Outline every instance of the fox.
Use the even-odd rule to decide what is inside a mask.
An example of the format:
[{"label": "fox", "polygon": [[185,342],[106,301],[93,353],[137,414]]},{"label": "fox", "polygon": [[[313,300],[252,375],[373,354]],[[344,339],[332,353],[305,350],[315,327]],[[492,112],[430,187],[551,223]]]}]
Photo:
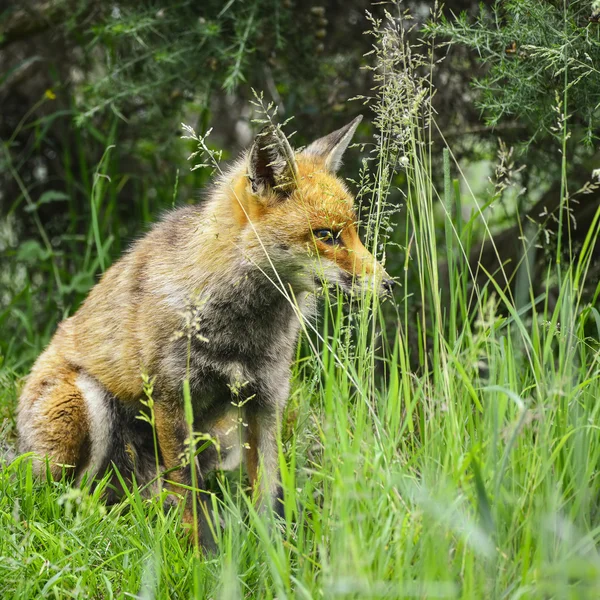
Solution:
[{"label": "fox", "polygon": [[[317,294],[327,285],[348,293],[367,288],[380,295],[390,294],[393,280],[359,238],[353,196],[336,171],[361,119],[360,115],[344,127],[295,151],[278,125],[268,124],[255,138],[252,145],[212,185],[205,201],[169,211],[103,274],[75,314],[60,323],[51,341],[30,370],[18,402],[17,426],[20,452],[30,453],[36,473],[58,479],[66,475],[79,484],[86,477],[99,478],[112,471],[110,490],[116,501],[123,493],[121,482],[149,485],[155,480],[157,451],[166,489],[183,505],[182,520],[204,548],[214,548],[214,530],[207,524],[210,505],[204,479],[211,470],[245,467],[252,496],[260,509],[270,505],[275,513],[283,516],[283,499],[279,472],[278,443],[282,417],[290,390],[290,373],[303,321],[315,315]],[[185,380],[193,414],[193,431],[215,440],[189,461],[190,429],[184,399]],[[146,409],[143,374],[151,377],[154,422],[138,418]],[[200,510],[192,511],[194,493]],[[237,434],[242,411],[242,438]]]}]

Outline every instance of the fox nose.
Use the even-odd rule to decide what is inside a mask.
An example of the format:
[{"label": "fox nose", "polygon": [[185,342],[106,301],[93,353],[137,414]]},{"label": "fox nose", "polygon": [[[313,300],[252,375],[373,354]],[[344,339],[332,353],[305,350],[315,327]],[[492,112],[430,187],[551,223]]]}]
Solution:
[{"label": "fox nose", "polygon": [[382,284],[384,289],[386,293],[390,295],[393,293],[393,289],[396,283],[393,279],[389,278],[384,279],[384,280]]}]

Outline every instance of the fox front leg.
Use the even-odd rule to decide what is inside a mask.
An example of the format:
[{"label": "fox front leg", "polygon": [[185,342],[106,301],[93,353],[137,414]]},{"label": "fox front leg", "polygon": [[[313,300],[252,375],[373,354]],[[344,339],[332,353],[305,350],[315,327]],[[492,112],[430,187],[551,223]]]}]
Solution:
[{"label": "fox front leg", "polygon": [[284,518],[283,490],[280,481],[278,449],[278,438],[279,432],[278,413],[276,407],[265,407],[247,406],[245,415],[247,423],[246,442],[244,451],[246,468],[250,482],[254,500],[262,510],[269,503],[277,515]]},{"label": "fox front leg", "polygon": [[[214,551],[216,548],[213,534],[209,525],[210,511],[207,494],[201,491],[205,488],[202,470],[197,457],[192,463],[189,459],[189,443],[185,443],[189,437],[189,430],[186,422],[183,408],[178,400],[174,400],[167,402],[157,402],[155,409],[156,432],[164,466],[167,472],[165,479],[169,488],[184,498],[183,522],[190,526],[191,535],[197,536],[200,546],[207,551]],[[194,517],[194,510],[193,493],[196,493],[197,502],[196,507],[197,521]],[[192,469],[195,469],[196,477],[195,483],[192,474]],[[193,492],[194,482],[199,492]]]}]

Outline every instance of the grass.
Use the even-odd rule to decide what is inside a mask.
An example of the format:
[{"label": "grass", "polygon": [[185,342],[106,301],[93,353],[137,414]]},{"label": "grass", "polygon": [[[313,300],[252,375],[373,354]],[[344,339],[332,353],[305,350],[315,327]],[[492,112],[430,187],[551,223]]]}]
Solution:
[{"label": "grass", "polygon": [[[164,494],[145,501],[135,488],[121,504],[108,508],[101,499],[103,484],[94,489],[35,479],[25,456],[0,469],[0,595],[4,598],[465,598],[596,598],[600,596],[600,558],[597,551],[600,441],[598,422],[600,387],[598,348],[600,313],[582,292],[598,231],[595,219],[582,252],[561,265],[560,277],[550,270],[543,291],[533,289],[527,260],[518,271],[521,292],[516,301],[496,273],[484,288],[472,289],[473,275],[466,264],[472,232],[456,215],[461,200],[449,151],[444,156],[444,186],[437,190],[432,170],[430,87],[427,76],[419,76],[407,53],[389,49],[403,48],[401,28],[375,27],[380,68],[373,107],[380,134],[373,160],[360,172],[359,195],[370,207],[364,238],[378,253],[388,238],[403,245],[398,278],[402,284],[393,303],[365,297],[346,310],[334,299],[326,302],[311,339],[317,350],[299,349],[280,453],[286,519],[276,524],[269,515],[257,515],[243,490],[243,478],[218,474],[210,484],[222,523],[216,555],[201,559],[186,541],[177,509],[163,510]],[[6,419],[2,436],[11,441],[18,383],[36,354],[9,339],[1,368],[0,407]],[[97,176],[89,186],[95,215],[84,245],[91,249],[82,259],[91,270],[114,256],[102,202],[113,189]],[[406,211],[405,227],[391,232],[387,200],[398,164],[403,170]],[[441,198],[445,212],[442,231],[450,274],[442,278],[434,207]],[[20,317],[37,352],[50,332],[37,331],[26,311]],[[389,257],[402,251],[388,243]],[[16,309],[0,318],[19,319]]]}]

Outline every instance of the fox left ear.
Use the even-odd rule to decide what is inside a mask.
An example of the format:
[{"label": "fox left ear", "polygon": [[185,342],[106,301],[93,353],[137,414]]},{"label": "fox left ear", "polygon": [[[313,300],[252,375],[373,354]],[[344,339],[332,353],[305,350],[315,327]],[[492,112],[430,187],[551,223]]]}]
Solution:
[{"label": "fox left ear", "polygon": [[341,164],[343,155],[347,148],[359,124],[362,120],[362,115],[359,115],[347,125],[313,142],[303,151],[304,153],[320,157],[324,159],[326,169],[334,173],[338,170]]},{"label": "fox left ear", "polygon": [[258,195],[264,195],[270,190],[284,197],[290,194],[296,186],[297,171],[294,153],[281,129],[274,125],[267,125],[257,136],[249,155],[248,176],[252,184],[252,191]]}]

